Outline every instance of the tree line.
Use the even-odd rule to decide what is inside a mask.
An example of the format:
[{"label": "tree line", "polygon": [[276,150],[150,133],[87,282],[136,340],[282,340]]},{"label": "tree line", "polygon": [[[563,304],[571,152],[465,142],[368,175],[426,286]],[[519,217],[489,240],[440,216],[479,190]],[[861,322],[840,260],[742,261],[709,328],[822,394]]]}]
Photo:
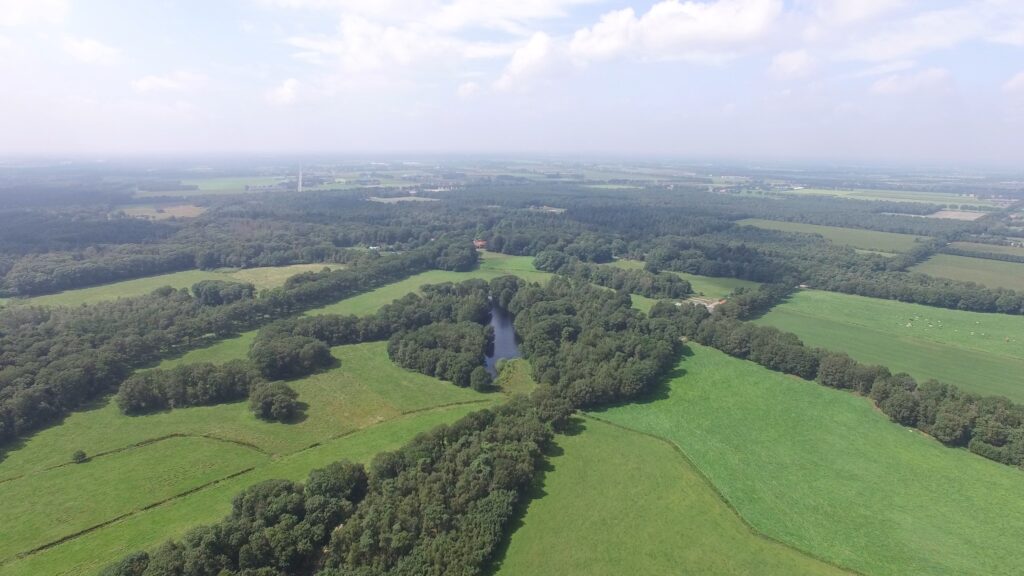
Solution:
[{"label": "tree line", "polygon": [[546,250],[539,253],[534,259],[533,264],[537,269],[571,277],[580,281],[589,282],[611,289],[640,295],[651,298],[680,299],[687,297],[692,293],[690,283],[675,274],[638,269],[625,269],[612,266],[604,266],[586,263],[573,256],[553,250]]}]

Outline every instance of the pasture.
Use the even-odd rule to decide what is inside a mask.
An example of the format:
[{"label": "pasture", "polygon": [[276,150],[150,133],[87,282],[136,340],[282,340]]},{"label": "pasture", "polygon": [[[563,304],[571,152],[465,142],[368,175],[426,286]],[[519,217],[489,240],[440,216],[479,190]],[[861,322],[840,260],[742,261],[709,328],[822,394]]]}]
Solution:
[{"label": "pasture", "polygon": [[681,362],[674,377],[648,401],[607,409],[598,417],[670,441],[678,447],[746,521],[766,535],[835,564],[875,576],[918,574],[1018,575],[1024,563],[1024,550],[1018,545],[1024,535],[1024,472],[957,449],[950,449],[924,435],[890,422],[867,399],[778,373],[708,348],[693,346],[692,355]]},{"label": "pasture", "polygon": [[770,325],[796,334],[808,345],[844,352],[861,362],[887,366],[894,372],[905,371],[921,381],[933,378],[979,394],[1006,396],[1018,402],[1024,402],[1024,384],[1019,377],[1024,371],[1024,317],[944,309],[915,304],[814,290],[801,290],[757,320],[758,324]]},{"label": "pasture", "polygon": [[933,203],[956,208],[992,208],[997,205],[989,200],[949,193],[908,191],[904,190],[856,189],[801,188],[803,189],[786,190],[783,194],[806,195],[822,195],[863,200],[906,202]]},{"label": "pasture", "polygon": [[1017,246],[999,245],[960,241],[958,242],[952,242],[949,246],[962,250],[983,253],[988,253],[1010,255],[1024,257],[1024,246]]},{"label": "pasture", "polygon": [[847,573],[753,532],[719,496],[696,469],[692,467],[670,443],[587,418],[575,434],[556,437],[559,450],[552,458],[520,525],[513,533],[496,576],[592,576],[629,574],[774,575],[834,575]]},{"label": "pasture", "polygon": [[[493,403],[498,397],[465,389],[398,367],[388,359],[385,342],[336,347],[332,351],[341,366],[290,383],[307,406],[304,418],[294,424],[265,423],[250,415],[245,402],[168,411],[142,416],[124,416],[111,400],[96,409],[71,414],[62,425],[39,432],[0,462],[0,498],[17,504],[0,513],[0,573],[4,573],[15,556],[124,516],[142,514],[171,497],[182,518],[216,519],[205,512],[211,503],[202,495],[214,483],[234,486],[213,509],[224,514],[235,491],[266,476],[264,468],[362,430],[436,411],[446,420]],[[345,456],[319,452],[320,460],[305,469],[293,468],[293,477],[300,478],[311,468]],[[159,521],[148,529],[153,545],[173,534],[159,530]],[[71,453],[81,448],[92,458],[84,464],[69,464]],[[27,521],[16,521],[15,515],[30,509],[48,511]],[[121,521],[97,529],[93,534],[123,529]],[[423,429],[402,429],[403,440]],[[120,496],[101,496],[102,507],[91,499],[109,492]],[[127,541],[137,537],[130,532],[119,532]],[[437,418],[424,419],[433,426]],[[151,509],[163,510],[169,503]],[[232,475],[248,470],[233,480]]]},{"label": "pasture", "polygon": [[858,249],[888,252],[902,252],[912,248],[919,237],[911,235],[876,231],[792,222],[777,221],[760,219],[745,219],[735,222],[738,224],[785,232],[820,235],[835,244],[847,246]]},{"label": "pasture", "polygon": [[61,306],[70,306],[144,295],[164,286],[170,286],[174,288],[189,288],[195,283],[205,280],[221,280],[253,283],[257,289],[271,288],[283,285],[287,278],[300,273],[321,270],[325,267],[340,268],[340,264],[300,264],[276,267],[262,267],[245,269],[191,270],[145,277],[85,288],[70,290],[54,294],[26,298],[12,299],[12,302],[36,305]]},{"label": "pasture", "polygon": [[219,195],[244,193],[258,190],[247,190],[246,187],[274,186],[286,181],[291,177],[298,177],[296,174],[291,176],[261,176],[190,178],[181,180],[181,184],[198,187],[191,190],[140,190],[134,195],[139,198],[170,196],[180,197],[185,196]]},{"label": "pasture", "polygon": [[927,260],[910,268],[910,272],[917,272],[943,278],[977,283],[992,288],[1006,288],[1024,292],[1024,264],[1020,263],[952,255],[939,253],[933,256]]},{"label": "pasture", "polygon": [[533,258],[528,256],[511,256],[493,252],[484,252],[478,269],[468,272],[455,272],[432,270],[418,274],[409,278],[345,300],[306,312],[306,315],[339,314],[345,315],[350,314],[361,316],[373,313],[381,307],[411,292],[418,292],[422,285],[450,282],[459,282],[474,278],[488,280],[505,275],[515,275],[531,282],[543,282],[552,276],[550,273],[538,271],[532,265]]}]

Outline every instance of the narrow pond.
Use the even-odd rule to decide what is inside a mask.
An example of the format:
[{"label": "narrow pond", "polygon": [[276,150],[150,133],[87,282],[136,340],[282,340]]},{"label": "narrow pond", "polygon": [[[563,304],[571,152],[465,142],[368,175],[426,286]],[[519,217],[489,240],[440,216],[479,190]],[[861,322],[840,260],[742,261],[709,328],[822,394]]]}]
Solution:
[{"label": "narrow pond", "polygon": [[486,358],[486,368],[492,376],[497,376],[496,364],[498,360],[504,359],[517,358],[521,356],[517,343],[513,327],[513,319],[507,312],[497,307],[492,306],[490,325],[494,331],[494,344],[493,351]]}]

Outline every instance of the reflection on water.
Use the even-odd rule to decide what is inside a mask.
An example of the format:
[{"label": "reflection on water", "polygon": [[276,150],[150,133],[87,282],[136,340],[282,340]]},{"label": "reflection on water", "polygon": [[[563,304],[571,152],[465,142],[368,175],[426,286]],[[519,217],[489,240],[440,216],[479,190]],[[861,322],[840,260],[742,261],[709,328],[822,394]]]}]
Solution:
[{"label": "reflection on water", "polygon": [[493,376],[498,375],[495,366],[498,360],[502,359],[517,358],[521,356],[515,337],[512,318],[506,311],[492,306],[490,326],[494,329],[494,345],[492,353],[486,357],[486,366],[489,373]]}]

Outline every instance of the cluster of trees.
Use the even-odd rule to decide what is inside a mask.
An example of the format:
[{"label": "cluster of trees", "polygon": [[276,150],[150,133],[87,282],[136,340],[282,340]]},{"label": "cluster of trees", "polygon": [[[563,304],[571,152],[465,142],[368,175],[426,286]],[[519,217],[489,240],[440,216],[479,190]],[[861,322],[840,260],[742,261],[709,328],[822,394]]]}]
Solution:
[{"label": "cluster of trees", "polygon": [[930,380],[921,384],[905,373],[893,374],[885,367],[863,365],[844,354],[804,346],[796,335],[768,327],[747,323],[717,312],[712,314],[702,307],[679,307],[660,302],[651,311],[651,317],[671,320],[685,336],[736,357],[754,361],[770,369],[798,376],[834,388],[848,390],[871,398],[881,411],[900,424],[920,429],[947,445],[963,446],[980,455],[1010,465],[1024,465],[1024,405],[1016,404],[1003,397],[983,397],[963,392],[954,386]]},{"label": "cluster of trees", "polygon": [[440,265],[467,269],[475,265],[477,254],[466,239],[440,240],[400,255],[374,255],[358,261],[346,269],[309,274],[303,281],[261,293],[259,298],[244,298],[224,305],[204,306],[186,290],[162,288],[150,295],[72,308],[10,307],[0,310],[0,444],[50,424],[68,412],[115,388],[137,367],[246,330],[301,311],[358,294]]},{"label": "cluster of trees", "polygon": [[204,280],[193,285],[191,289],[194,296],[201,306],[218,306],[231,303],[239,300],[253,298],[255,294],[255,288],[254,284],[219,280]]},{"label": "cluster of trees", "polygon": [[179,540],[168,541],[152,553],[137,552],[104,569],[100,576],[226,576],[230,575],[265,576],[285,574],[308,574],[315,570],[324,546],[329,543],[335,527],[348,521],[368,492],[367,474],[362,465],[342,461],[311,471],[304,484],[285,480],[268,480],[249,487],[234,498],[231,513],[218,523],[193,529]]},{"label": "cluster of trees", "polygon": [[322,341],[306,336],[283,336],[275,338],[257,338],[250,348],[249,357],[257,370],[265,377],[272,380],[295,378],[305,376],[334,363],[329,347]]},{"label": "cluster of trees", "polygon": [[297,400],[298,394],[293,389],[283,382],[262,382],[256,384],[250,393],[249,404],[250,409],[258,418],[269,421],[276,421],[287,422],[293,420],[298,414],[301,406]]},{"label": "cluster of trees", "polygon": [[585,263],[573,256],[553,250],[547,250],[539,253],[534,259],[534,265],[537,269],[568,276],[581,281],[589,282],[615,290],[637,294],[652,298],[677,299],[685,298],[693,292],[689,282],[674,274],[666,272],[655,272],[639,269],[625,269],[612,266],[603,266]]},{"label": "cluster of trees", "polygon": [[101,284],[126,279],[179,271],[194,268],[194,258],[191,253],[178,247],[159,249],[136,245],[122,245],[109,249],[92,249],[79,252],[55,252],[27,255],[16,260],[4,276],[2,288],[8,295],[21,296],[56,292],[77,287]]},{"label": "cluster of trees", "polygon": [[493,348],[493,329],[473,322],[462,322],[454,323],[442,322],[427,325],[413,330],[398,332],[391,337],[388,344],[388,355],[398,366],[451,382],[460,387],[469,387],[479,391],[485,391],[491,388],[492,380],[483,363],[485,355]]},{"label": "cluster of trees", "polygon": [[115,399],[122,412],[134,415],[169,409],[193,406],[211,405],[235,401],[246,398],[254,386],[262,382],[262,378],[251,362],[243,360],[236,360],[221,364],[204,363],[180,365],[170,369],[141,371],[134,374],[121,383]]}]

